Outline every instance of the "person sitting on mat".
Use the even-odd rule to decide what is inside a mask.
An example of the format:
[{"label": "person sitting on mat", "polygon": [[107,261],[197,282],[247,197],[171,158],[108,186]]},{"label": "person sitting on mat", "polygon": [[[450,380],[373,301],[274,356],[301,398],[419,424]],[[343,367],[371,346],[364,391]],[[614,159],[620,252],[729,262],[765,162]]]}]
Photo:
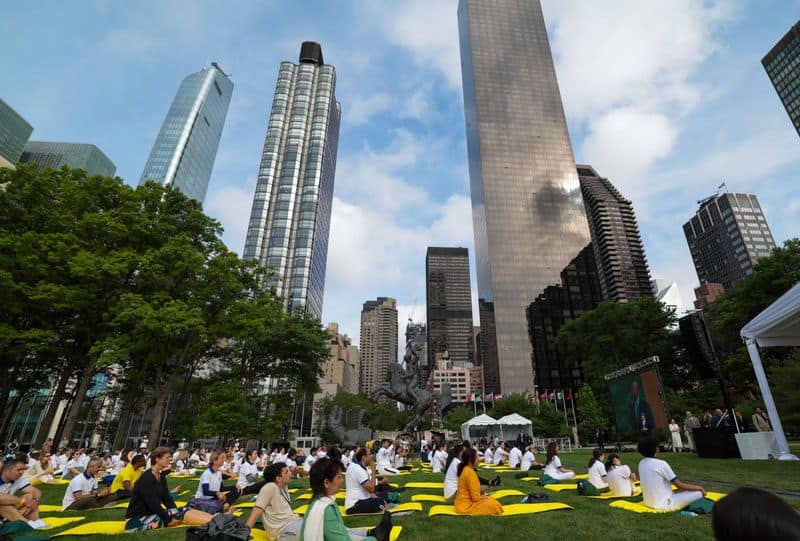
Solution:
[{"label": "person sitting on mat", "polygon": [[266,481],[260,479],[261,475],[257,467],[257,449],[250,449],[242,459],[239,467],[238,478],[236,486],[239,493],[243,495],[248,494],[257,494],[266,483]]},{"label": "person sitting on mat", "polygon": [[436,450],[433,454],[431,461],[431,469],[432,473],[441,473],[444,471],[448,456],[447,451],[447,443],[441,443],[436,446]]},{"label": "person sitting on mat", "polygon": [[111,494],[115,500],[121,500],[129,498],[133,491],[133,487],[142,474],[146,465],[146,458],[142,455],[135,455],[131,461],[115,476],[110,488]]},{"label": "person sitting on mat", "polygon": [[400,471],[394,468],[392,463],[394,454],[394,447],[389,439],[383,439],[381,445],[376,454],[377,471],[382,475],[396,475]]},{"label": "person sitting on mat", "polygon": [[62,479],[66,480],[70,480],[80,475],[84,470],[82,459],[82,449],[77,449],[70,457],[66,464],[65,469],[62,470]]},{"label": "person sitting on mat", "polygon": [[98,482],[96,476],[102,464],[102,459],[98,458],[93,458],[87,465],[85,470],[77,476],[72,479],[66,489],[62,502],[62,510],[69,511],[99,508],[115,500],[110,495],[110,489],[108,488],[98,491]]},{"label": "person sitting on mat", "polygon": [[342,486],[342,467],[341,461],[326,457],[318,459],[312,467],[309,475],[312,492],[312,499],[302,520],[300,534],[300,541],[341,541],[345,540],[364,541],[389,541],[392,525],[392,520],[389,512],[385,511],[382,519],[376,528],[368,530],[364,529],[349,529],[345,527],[341,514],[335,501],[335,496]]},{"label": "person sitting on mat", "polygon": [[535,470],[540,470],[544,467],[535,460],[536,448],[532,443],[525,448],[525,452],[522,456],[520,464],[521,473],[515,474],[515,478],[520,479],[526,477],[530,477],[536,474]]},{"label": "person sitting on mat", "polygon": [[468,515],[503,515],[502,505],[497,500],[482,494],[479,480],[475,469],[478,464],[477,453],[473,448],[468,448],[463,451],[461,456],[462,462],[458,467],[458,486],[455,498],[454,506],[456,513]]},{"label": "person sitting on mat", "polygon": [[375,477],[375,467],[372,463],[373,456],[369,448],[361,448],[356,454],[354,459],[348,467],[346,473],[346,490],[345,507],[348,515],[364,513],[368,514],[380,512],[386,506],[388,501],[386,491],[378,491],[381,487]]},{"label": "person sitting on mat", "polygon": [[[150,455],[151,468],[143,472],[133,487],[131,497],[125,516],[125,531],[128,533],[179,525],[183,523],[191,525],[200,525],[208,523],[214,516],[199,510],[186,507],[178,508],[175,503],[167,486],[166,473],[170,468],[172,456],[171,449],[164,447],[158,447]],[[138,457],[143,455],[137,455],[134,460]]]},{"label": "person sitting on mat", "polygon": [[34,451],[29,454],[27,468],[22,476],[30,485],[35,485],[43,483],[47,484],[55,481],[52,465],[49,454],[43,454],[39,451]]},{"label": "person sitting on mat", "polygon": [[[25,521],[34,529],[41,529],[49,526],[39,518],[39,502],[42,493],[27,481],[23,476],[27,466],[23,455],[5,459],[0,470],[0,518],[12,521],[18,520]],[[16,495],[21,492],[21,496]]]},{"label": "person sitting on mat", "polygon": [[715,540],[720,541],[744,541],[768,539],[768,540],[785,541],[800,539],[800,515],[786,501],[774,494],[754,487],[740,487],[714,504],[712,514],[712,524]]},{"label": "person sitting on mat", "polygon": [[[643,501],[645,505],[654,509],[669,511],[680,510],[705,496],[705,489],[701,486],[689,484],[679,480],[668,463],[657,458],[659,451],[658,441],[653,438],[645,438],[638,443],[638,450],[644,457],[639,464],[639,474],[643,496]],[[672,486],[673,484],[686,492],[673,493]]]},{"label": "person sitting on mat", "polygon": [[210,455],[208,468],[202,473],[195,497],[189,504],[190,507],[214,514],[223,511],[227,511],[230,506],[234,504],[239,495],[235,487],[224,487],[222,480],[222,475],[220,470],[226,458],[226,453],[214,451]]},{"label": "person sitting on mat", "polygon": [[615,497],[631,497],[635,491],[634,483],[638,480],[636,474],[632,472],[629,466],[622,464],[619,454],[612,453],[607,458],[606,467],[608,484],[611,495]]},{"label": "person sitting on mat", "polygon": [[515,469],[519,467],[521,463],[522,455],[521,446],[519,443],[515,442],[509,452],[508,462],[508,466]]},{"label": "person sitting on mat", "polygon": [[604,452],[599,448],[595,448],[588,463],[588,480],[596,489],[603,491],[609,487],[606,468],[604,462]]},{"label": "person sitting on mat", "polygon": [[558,455],[559,446],[557,442],[550,442],[547,447],[547,457],[544,469],[544,474],[557,481],[570,480],[574,478],[575,474],[574,470],[569,469],[562,466],[560,459]]},{"label": "person sitting on mat", "polygon": [[461,463],[461,455],[465,447],[463,443],[454,445],[449,455],[445,470],[446,471],[445,476],[443,492],[444,497],[449,500],[455,496],[458,486],[458,467]]}]

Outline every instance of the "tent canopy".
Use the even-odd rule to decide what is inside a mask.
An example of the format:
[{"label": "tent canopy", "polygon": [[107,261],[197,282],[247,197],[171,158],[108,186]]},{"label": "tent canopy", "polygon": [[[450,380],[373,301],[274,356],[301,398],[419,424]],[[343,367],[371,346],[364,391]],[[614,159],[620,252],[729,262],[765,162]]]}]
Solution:
[{"label": "tent canopy", "polygon": [[791,453],[769,385],[765,371],[762,364],[758,347],[800,346],[800,281],[742,328],[740,334],[745,341],[754,370],[770,420],[775,438],[779,451],[779,460],[799,460],[796,456]]},{"label": "tent canopy", "polygon": [[471,427],[477,429],[484,428],[485,430],[479,432],[483,435],[490,435],[494,433],[494,429],[499,427],[499,424],[497,420],[486,414],[482,414],[467,421],[461,425],[462,438],[471,440],[473,436],[470,432]]},{"label": "tent canopy", "polygon": [[800,346],[800,283],[798,283],[772,304],[742,328],[740,333],[743,339],[753,339],[761,347],[792,346]]},{"label": "tent canopy", "polygon": [[532,422],[528,419],[523,417],[517,413],[513,413],[505,416],[499,419],[498,423],[504,426],[521,426],[532,425]]}]

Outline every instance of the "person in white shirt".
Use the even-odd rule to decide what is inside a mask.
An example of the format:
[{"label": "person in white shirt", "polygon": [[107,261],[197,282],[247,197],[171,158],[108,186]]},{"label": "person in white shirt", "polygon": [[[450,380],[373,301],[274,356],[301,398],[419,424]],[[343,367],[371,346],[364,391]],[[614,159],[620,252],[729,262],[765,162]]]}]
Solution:
[{"label": "person in white shirt", "polygon": [[376,455],[377,471],[382,475],[395,475],[400,472],[393,467],[392,460],[394,452],[394,447],[388,439],[384,439],[381,443],[381,446],[378,450]]},{"label": "person in white shirt", "polygon": [[56,459],[56,464],[55,473],[62,475],[67,471],[67,464],[72,456],[72,449],[66,448]]},{"label": "person in white shirt", "polygon": [[[34,529],[41,529],[49,526],[39,519],[39,501],[42,493],[23,477],[27,467],[24,459],[13,457],[4,461],[0,470],[0,517],[9,521],[24,520]],[[22,493],[21,497],[16,494]]]},{"label": "person in white shirt", "polygon": [[252,449],[246,453],[240,462],[238,480],[236,486],[241,495],[248,494],[257,494],[267,481],[260,480],[261,475],[257,467],[257,449]]},{"label": "person in white shirt", "polygon": [[535,470],[540,470],[544,467],[536,461],[535,454],[537,450],[535,446],[532,444],[525,448],[525,452],[522,456],[520,464],[520,473],[514,474],[517,479],[535,475]]},{"label": "person in white shirt", "polygon": [[93,449],[88,449],[81,454],[81,455],[77,460],[79,467],[83,469],[80,471],[85,471],[86,468],[90,460],[96,457],[96,451]]},{"label": "person in white shirt", "polygon": [[635,485],[637,478],[636,474],[632,472],[629,466],[622,464],[620,456],[612,452],[608,457],[606,464],[608,486],[612,496],[619,497],[627,497],[631,496],[636,492]]},{"label": "person in white shirt", "polygon": [[93,458],[87,465],[86,470],[72,479],[66,489],[62,502],[62,510],[67,510],[71,511],[97,508],[102,507],[106,504],[115,501],[115,497],[111,495],[109,487],[98,492],[98,482],[96,476],[102,464],[102,460],[98,458]]},{"label": "person in white shirt", "polygon": [[189,504],[190,507],[213,514],[219,512],[226,510],[235,502],[239,495],[235,487],[225,487],[222,482],[222,474],[220,469],[225,461],[226,456],[224,452],[212,452],[210,456],[210,463],[208,467],[201,476],[195,497]]},{"label": "person in white shirt", "polygon": [[502,442],[499,447],[495,448],[494,459],[494,464],[499,465],[503,464],[507,459],[509,455],[508,451],[506,449],[506,443]]},{"label": "person in white shirt", "polygon": [[456,444],[453,449],[446,468],[443,493],[444,497],[448,499],[448,500],[454,497],[457,491],[458,483],[458,467],[461,462],[461,454],[464,448],[464,444]]},{"label": "person in white shirt", "polygon": [[[643,504],[654,509],[670,511],[679,510],[704,497],[706,492],[703,487],[682,482],[676,475],[668,463],[657,458],[659,451],[658,442],[652,438],[647,438],[639,442],[638,450],[644,457],[639,464],[639,475],[643,497]],[[673,484],[685,492],[674,493],[672,489]]]},{"label": "person in white shirt", "polygon": [[494,464],[494,453],[492,448],[491,445],[486,448],[484,455],[484,462],[487,464]]},{"label": "person in white shirt", "polygon": [[515,443],[512,448],[509,452],[508,463],[509,467],[513,468],[517,468],[520,466],[522,458],[522,452],[518,446]]},{"label": "person in white shirt", "polygon": [[71,479],[79,475],[85,468],[81,465],[82,461],[81,458],[82,452],[80,449],[75,451],[67,462],[65,467],[62,471],[62,479],[67,480]]},{"label": "person in white shirt", "polygon": [[599,490],[603,490],[608,488],[607,472],[604,462],[604,452],[599,448],[595,448],[589,461],[588,466],[588,480],[593,486]]},{"label": "person in white shirt", "polygon": [[547,457],[544,470],[544,474],[558,481],[569,480],[575,478],[575,471],[562,466],[558,453],[559,447],[557,442],[549,442],[547,449]]},{"label": "person in white shirt", "polygon": [[346,472],[345,479],[346,488],[345,507],[347,515],[379,513],[387,504],[386,494],[378,491],[379,486],[375,478],[375,470],[372,464],[373,456],[369,449],[363,448],[357,452]]},{"label": "person in white shirt", "polygon": [[431,460],[431,469],[433,473],[440,473],[444,471],[447,460],[447,444],[445,443],[437,446],[437,450],[435,451]]}]

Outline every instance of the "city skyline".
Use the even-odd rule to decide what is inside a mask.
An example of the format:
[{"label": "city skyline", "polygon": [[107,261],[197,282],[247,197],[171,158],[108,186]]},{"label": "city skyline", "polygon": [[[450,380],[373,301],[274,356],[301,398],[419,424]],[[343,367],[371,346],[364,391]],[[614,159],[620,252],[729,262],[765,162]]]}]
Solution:
[{"label": "city skyline", "polygon": [[[333,210],[323,322],[336,321],[357,341],[360,303],[385,294],[398,298],[401,322],[414,310],[414,319],[424,318],[424,252],[429,245],[473,247],[468,195],[455,2],[444,2],[329,6],[319,4],[319,23],[302,16],[307,9],[225,9],[197,4],[188,20],[148,3],[107,11],[93,5],[79,11],[53,5],[52,18],[22,32],[34,12],[22,2],[12,4],[0,28],[16,45],[42,60],[37,67],[9,57],[7,67],[16,76],[0,81],[0,96],[35,127],[34,139],[92,142],[104,150],[127,183],[135,186],[168,105],[182,76],[217,58],[237,84],[206,201],[205,210],[222,222],[229,247],[242,254],[255,180],[253,161],[263,148],[264,118],[273,98],[276,64],[295,55],[300,41],[316,39],[336,61],[343,112],[342,137]],[[633,10],[611,2],[601,8],[606,16],[599,18],[596,5],[572,6],[545,0],[543,4],[576,160],[594,165],[634,203],[653,276],[678,281],[686,295],[698,284],[680,226],[723,179],[731,191],[755,193],[766,211],[777,245],[797,234],[800,197],[787,180],[800,173],[796,134],[759,61],[796,21],[799,3],[767,2],[759,6],[646,5]],[[682,39],[671,47],[674,29],[680,27]],[[635,42],[645,61],[629,52]],[[82,32],[80,41],[69,38],[76,28]]]}]

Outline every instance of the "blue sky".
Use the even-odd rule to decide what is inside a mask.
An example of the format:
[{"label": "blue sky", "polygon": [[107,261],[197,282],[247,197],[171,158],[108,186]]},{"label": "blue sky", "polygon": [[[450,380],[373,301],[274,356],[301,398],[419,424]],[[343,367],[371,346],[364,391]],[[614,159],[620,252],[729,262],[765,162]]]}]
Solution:
[{"label": "blue sky", "polygon": [[[0,62],[0,95],[34,126],[33,139],[95,143],[116,163],[118,176],[135,185],[176,89],[184,76],[217,61],[236,83],[204,209],[223,223],[227,245],[241,253],[279,61],[296,61],[301,40],[320,41],[326,61],[336,67],[342,116],[323,320],[339,322],[342,330],[358,340],[361,303],[377,296],[395,296],[400,306],[400,327],[413,310],[414,319],[425,319],[424,256],[428,245],[473,247],[455,0],[318,2],[104,1],[4,3],[0,32],[4,53]],[[750,191],[759,195],[777,243],[800,234],[800,143],[759,61],[800,16],[800,0],[741,2],[672,0],[659,2],[542,0],[576,159],[594,166],[634,202],[653,276],[678,282],[687,303],[697,282],[681,227],[697,207],[695,201],[714,192],[724,180],[731,191]]]}]

